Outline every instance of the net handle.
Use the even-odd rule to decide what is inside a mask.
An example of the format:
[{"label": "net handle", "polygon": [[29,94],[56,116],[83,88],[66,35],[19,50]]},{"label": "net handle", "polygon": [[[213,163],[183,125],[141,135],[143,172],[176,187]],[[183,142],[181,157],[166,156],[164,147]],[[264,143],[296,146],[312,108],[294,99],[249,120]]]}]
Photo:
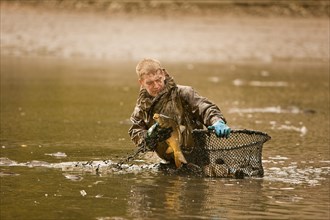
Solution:
[{"label": "net handle", "polygon": [[[233,131],[232,129],[230,133],[242,133],[252,135],[250,134],[255,134],[265,136],[267,137],[267,140],[266,141],[270,140],[271,138],[268,134],[263,132],[254,130],[240,129],[234,129]],[[210,135],[211,133],[215,133],[215,131],[213,130],[198,129],[194,129],[196,130],[193,130],[193,134],[194,132],[199,133],[204,133]]]}]

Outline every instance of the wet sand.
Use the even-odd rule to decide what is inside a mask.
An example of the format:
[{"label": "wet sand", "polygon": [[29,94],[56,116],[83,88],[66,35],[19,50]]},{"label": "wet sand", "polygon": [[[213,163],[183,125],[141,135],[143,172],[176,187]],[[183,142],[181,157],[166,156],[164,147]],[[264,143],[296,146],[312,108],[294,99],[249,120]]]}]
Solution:
[{"label": "wet sand", "polygon": [[187,14],[176,14],[172,16],[159,14],[140,15],[125,13],[112,14],[108,13],[84,12],[25,6],[15,4],[1,3],[1,56],[26,56],[97,59],[119,61],[135,61],[145,57],[154,57],[163,61],[188,62],[222,62],[253,61],[270,62],[279,60],[300,61],[314,61],[329,62],[329,17],[320,17],[296,18],[273,16],[267,17],[226,14],[205,14],[201,17]]}]

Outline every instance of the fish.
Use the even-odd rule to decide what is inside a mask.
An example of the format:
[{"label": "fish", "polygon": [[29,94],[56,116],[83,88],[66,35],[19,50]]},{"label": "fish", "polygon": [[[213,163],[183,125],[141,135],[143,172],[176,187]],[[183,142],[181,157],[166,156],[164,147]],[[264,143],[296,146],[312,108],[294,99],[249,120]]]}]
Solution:
[{"label": "fish", "polygon": [[244,177],[245,175],[243,170],[242,169],[238,169],[234,171],[229,169],[229,167],[225,164],[211,164],[213,163],[206,165],[203,168],[203,172],[206,177],[212,177],[229,178],[244,179]]},{"label": "fish", "polygon": [[221,164],[207,164],[209,165],[205,165],[203,168],[204,175],[207,177],[227,177],[229,172],[227,167],[225,165]]},{"label": "fish", "polygon": [[153,118],[158,124],[160,128],[172,128],[171,136],[167,139],[165,141],[169,147],[166,149],[166,153],[169,154],[173,152],[175,164],[177,168],[181,168],[182,164],[187,164],[187,162],[181,150],[182,136],[180,127],[176,121],[174,119],[162,114],[154,113]]}]

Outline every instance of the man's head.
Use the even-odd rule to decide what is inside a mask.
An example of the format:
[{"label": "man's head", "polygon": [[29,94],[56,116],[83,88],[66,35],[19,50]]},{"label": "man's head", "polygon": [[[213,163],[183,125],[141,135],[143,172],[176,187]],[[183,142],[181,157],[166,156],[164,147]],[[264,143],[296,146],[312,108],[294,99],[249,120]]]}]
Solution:
[{"label": "man's head", "polygon": [[165,84],[164,79],[165,81],[165,76],[164,72],[161,67],[161,65],[159,61],[154,59],[144,59],[140,61],[136,67],[136,72],[138,76],[139,82],[142,88],[146,89],[149,94],[154,97],[158,95],[164,88]]}]

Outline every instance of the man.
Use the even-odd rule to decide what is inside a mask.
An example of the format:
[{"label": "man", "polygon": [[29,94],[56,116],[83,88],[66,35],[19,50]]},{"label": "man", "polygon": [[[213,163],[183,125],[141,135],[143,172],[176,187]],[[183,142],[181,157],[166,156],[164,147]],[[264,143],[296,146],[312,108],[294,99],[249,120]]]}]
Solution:
[{"label": "man", "polygon": [[154,59],[143,59],[138,64],[136,68],[137,77],[141,87],[135,108],[130,118],[133,124],[130,128],[128,132],[132,140],[137,147],[146,147],[150,150],[155,150],[158,156],[163,159],[169,161],[173,161],[173,154],[166,153],[165,140],[170,137],[171,130],[158,128],[156,129],[158,125],[153,118],[154,113],[159,113],[171,117],[180,125],[186,127],[182,132],[182,140],[181,149],[185,155],[193,150],[194,144],[191,132],[195,129],[201,129],[208,125],[208,129],[213,129],[218,137],[228,137],[230,133],[230,128],[226,125],[226,121],[219,108],[213,103],[206,98],[201,96],[191,87],[176,84],[173,78],[168,74],[166,70],[162,68],[160,62]]}]

